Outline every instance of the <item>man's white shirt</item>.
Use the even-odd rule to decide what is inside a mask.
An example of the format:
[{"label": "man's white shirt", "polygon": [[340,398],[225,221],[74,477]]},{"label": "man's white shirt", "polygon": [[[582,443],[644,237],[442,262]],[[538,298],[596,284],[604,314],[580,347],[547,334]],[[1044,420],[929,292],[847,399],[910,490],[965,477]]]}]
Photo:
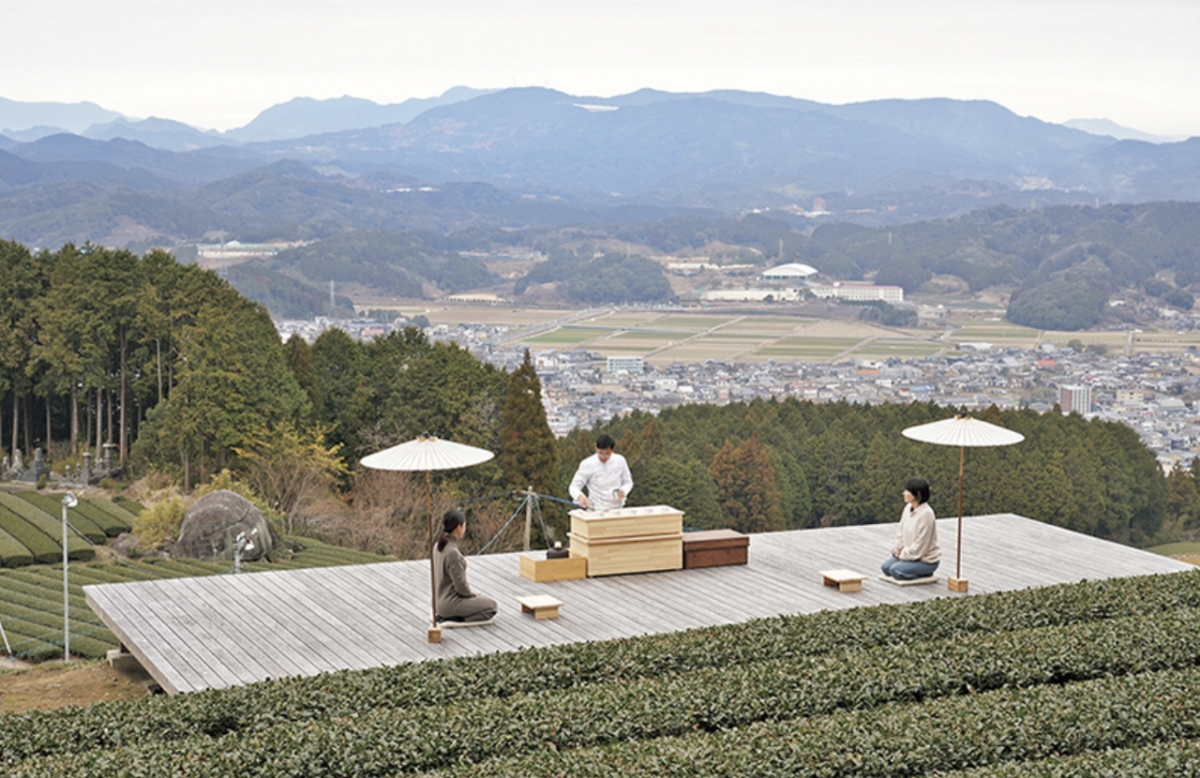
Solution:
[{"label": "man's white shirt", "polygon": [[594,454],[581,462],[570,485],[569,492],[573,500],[578,501],[585,487],[593,510],[601,511],[621,507],[625,501],[614,498],[614,490],[622,490],[627,498],[633,487],[632,477],[626,460],[622,455],[613,452],[606,462],[601,462],[598,455]]}]

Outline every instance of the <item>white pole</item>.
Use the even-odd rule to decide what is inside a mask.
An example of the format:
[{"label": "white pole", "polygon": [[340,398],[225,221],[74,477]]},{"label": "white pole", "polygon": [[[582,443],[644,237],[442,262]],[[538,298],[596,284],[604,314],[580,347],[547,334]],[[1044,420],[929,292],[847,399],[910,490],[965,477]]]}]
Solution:
[{"label": "white pole", "polygon": [[64,613],[64,663],[69,662],[69,645],[70,641],[69,620],[69,578],[68,555],[68,499],[64,497],[62,505],[62,545],[63,567],[63,591]]},{"label": "white pole", "polygon": [[11,665],[14,669],[18,667],[16,657],[14,656],[6,634],[3,629],[2,622],[0,622],[0,636],[2,636],[4,641],[6,651],[8,655]]},{"label": "white pole", "polygon": [[70,641],[69,620],[69,578],[68,555],[68,508],[75,507],[78,503],[76,496],[71,492],[67,492],[62,499],[62,542],[63,564],[63,591],[64,613],[64,663],[69,662],[70,657],[69,646]]}]

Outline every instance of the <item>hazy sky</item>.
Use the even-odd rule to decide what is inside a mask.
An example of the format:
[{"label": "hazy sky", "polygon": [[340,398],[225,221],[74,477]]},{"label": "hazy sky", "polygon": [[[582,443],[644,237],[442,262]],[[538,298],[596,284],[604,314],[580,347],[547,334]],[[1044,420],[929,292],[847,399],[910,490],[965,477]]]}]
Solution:
[{"label": "hazy sky", "polygon": [[159,116],[219,130],[243,125],[266,107],[299,96],[323,98],[351,95],[386,103],[436,95],[457,84],[475,87],[544,86],[579,95],[611,96],[646,87],[677,91],[735,88],[841,103],[881,98],[947,97],[994,100],[1018,113],[1056,122],[1077,118],[1106,118],[1146,132],[1179,136],[1200,135],[1200,2],[1196,0],[801,0],[636,0],[336,0],[9,0],[3,12],[5,34],[0,53],[0,96],[23,101],[93,102],[133,117]]}]

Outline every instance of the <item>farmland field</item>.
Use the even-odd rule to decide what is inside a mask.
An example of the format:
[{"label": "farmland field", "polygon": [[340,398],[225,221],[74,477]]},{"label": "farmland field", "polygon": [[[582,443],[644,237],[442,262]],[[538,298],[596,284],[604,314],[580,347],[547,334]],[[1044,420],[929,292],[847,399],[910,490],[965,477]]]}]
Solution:
[{"label": "farmland field", "polygon": [[899,357],[903,359],[928,357],[945,349],[942,344],[919,341],[889,340],[877,339],[855,350],[852,355],[857,358],[884,360],[891,357]]},{"label": "farmland field", "polygon": [[559,348],[565,346],[573,346],[605,335],[609,331],[568,327],[557,329],[523,340],[523,343],[533,346],[542,346],[552,348]]},{"label": "farmland field", "polygon": [[[1104,345],[1110,353],[1124,353],[1128,342],[1134,352],[1178,352],[1200,347],[1200,333],[1167,330],[1139,332],[1115,331],[1079,332],[1041,331],[996,318],[983,319],[960,311],[951,317],[947,327],[913,328],[887,328],[851,319],[820,319],[806,315],[786,316],[766,307],[761,317],[741,306],[736,313],[597,308],[593,314],[555,329],[529,336],[520,342],[536,349],[586,348],[606,355],[647,356],[652,363],[691,362],[718,359],[754,362],[766,360],[824,362],[843,352],[856,359],[919,358],[954,349],[962,343],[987,342],[998,348],[1030,349],[1043,342],[1064,348],[1071,339],[1087,345]],[[479,323],[516,329],[553,322],[581,311],[562,309],[515,309],[501,305],[453,303],[441,305],[406,300],[398,311],[411,315],[422,313],[434,324]]]},{"label": "farmland field", "polygon": [[1186,351],[1190,348],[1200,347],[1200,332],[1191,331],[1181,332],[1169,330],[1167,331],[1149,331],[1133,334],[1133,350],[1139,352],[1168,352],[1177,353]]},{"label": "farmland field", "polygon": [[1065,347],[1071,340],[1078,340],[1086,346],[1093,345],[1104,345],[1110,353],[1123,353],[1130,334],[1124,331],[1078,332],[1046,331],[1041,341],[1052,343],[1057,347]]},{"label": "farmland field", "polygon": [[644,327],[654,327],[661,326],[668,315],[661,312],[619,312],[610,314],[602,314],[580,321],[581,324],[592,324],[613,329]]}]

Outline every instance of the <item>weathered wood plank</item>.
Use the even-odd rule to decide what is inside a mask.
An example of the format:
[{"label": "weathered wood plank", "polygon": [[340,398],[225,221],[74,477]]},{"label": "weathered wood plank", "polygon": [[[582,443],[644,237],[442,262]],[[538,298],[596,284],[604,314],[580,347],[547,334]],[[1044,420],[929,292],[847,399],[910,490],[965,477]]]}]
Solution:
[{"label": "weathered wood plank", "polygon": [[[949,593],[943,579],[955,572],[956,518],[938,520],[942,561],[938,571],[944,582],[925,587],[897,587],[874,579],[893,542],[894,523],[753,535],[747,565],[536,583],[521,577],[518,553],[469,558],[472,588],[496,599],[500,610],[494,625],[446,633],[441,644],[428,644],[425,633],[430,617],[429,560],[198,578],[84,586],[88,602],[167,691],[182,692],[260,680],[584,641],[594,641],[746,621],[750,619],[950,597],[1092,579],[1193,569],[1190,565],[1007,514],[963,519],[963,577],[970,580],[970,594]],[[550,595],[566,604],[558,618],[538,621],[522,614],[514,598],[524,595]],[[844,593],[823,585],[819,571],[843,566],[870,575],[860,592]]]}]

